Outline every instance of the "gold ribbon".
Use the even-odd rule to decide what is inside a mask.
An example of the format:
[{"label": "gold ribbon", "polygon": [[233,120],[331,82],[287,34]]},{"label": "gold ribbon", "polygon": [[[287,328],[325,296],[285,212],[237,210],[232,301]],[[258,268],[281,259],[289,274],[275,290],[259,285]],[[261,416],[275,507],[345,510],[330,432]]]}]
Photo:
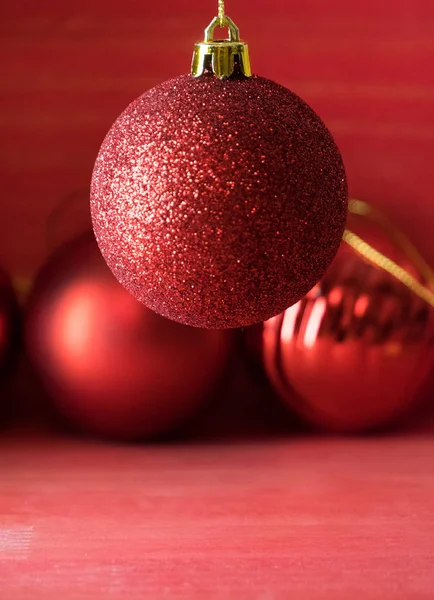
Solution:
[{"label": "gold ribbon", "polygon": [[[344,232],[343,240],[359,254],[374,265],[383,270],[402,283],[416,295],[434,308],[434,292],[428,287],[420,283],[417,279],[396,263],[374,248],[354,233],[348,229]],[[434,286],[434,272],[407,237],[380,212],[365,202],[357,200],[351,200],[349,204],[349,211],[353,214],[370,217],[385,228],[392,238],[418,269],[430,285]]]}]

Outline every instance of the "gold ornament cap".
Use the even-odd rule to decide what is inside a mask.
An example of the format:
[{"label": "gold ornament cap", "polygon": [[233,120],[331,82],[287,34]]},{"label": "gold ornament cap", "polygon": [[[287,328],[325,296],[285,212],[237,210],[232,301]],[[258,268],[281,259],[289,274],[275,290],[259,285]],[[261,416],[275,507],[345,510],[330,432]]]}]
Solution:
[{"label": "gold ornament cap", "polygon": [[[207,73],[212,73],[220,79],[227,79],[234,75],[249,77],[252,75],[249,54],[248,45],[244,42],[240,40],[239,29],[232,20],[224,14],[224,2],[219,0],[219,15],[215,17],[205,31],[204,41],[196,44],[193,56],[192,67],[192,76],[199,77]],[[220,40],[214,40],[214,32],[217,27],[227,27],[229,34],[228,39]]]}]

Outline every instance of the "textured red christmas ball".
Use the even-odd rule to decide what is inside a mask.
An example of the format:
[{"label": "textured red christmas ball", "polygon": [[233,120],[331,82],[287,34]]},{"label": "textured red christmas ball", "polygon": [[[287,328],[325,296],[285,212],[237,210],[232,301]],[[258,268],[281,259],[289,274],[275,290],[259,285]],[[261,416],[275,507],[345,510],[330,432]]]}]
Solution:
[{"label": "textured red christmas ball", "polygon": [[186,418],[211,394],[222,375],[228,355],[231,336],[226,332],[195,329],[166,320],[145,307],[125,291],[115,279],[102,258],[92,233],[75,240],[56,252],[38,276],[29,300],[26,321],[26,340],[29,354],[40,375],[42,381],[59,411],[81,427],[111,437],[128,439],[155,435],[173,428]]},{"label": "textured red christmas ball", "polygon": [[[433,353],[434,315],[433,308],[412,290],[386,271],[375,266],[344,241],[338,254],[322,280],[306,297],[282,314],[266,322],[262,333],[263,359],[268,375],[282,399],[310,423],[330,430],[353,431],[370,429],[398,422],[418,402],[419,394],[433,367]],[[395,262],[422,284],[427,283],[416,261],[409,257],[381,225],[361,216],[350,216],[348,227],[372,247]]]},{"label": "textured red christmas ball", "polygon": [[286,88],[261,77],[221,79],[211,76],[182,76],[150,90],[131,104],[114,124],[104,140],[94,168],[91,190],[91,209],[95,234],[103,255],[116,277],[136,298],[161,315],[189,325],[210,328],[227,328],[245,326],[274,316],[303,297],[321,277],[337,252],[344,228],[347,208],[347,184],[341,156],[331,135],[321,120],[305,102]]}]

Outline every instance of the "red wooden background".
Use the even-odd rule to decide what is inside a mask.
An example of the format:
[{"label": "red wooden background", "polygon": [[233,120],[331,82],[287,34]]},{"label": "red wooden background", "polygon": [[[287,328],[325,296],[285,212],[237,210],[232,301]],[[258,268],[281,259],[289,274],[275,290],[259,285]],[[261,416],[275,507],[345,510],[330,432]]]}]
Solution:
[{"label": "red wooden background", "polygon": [[[0,13],[0,51],[1,75],[0,138],[1,200],[0,211],[0,262],[7,265],[15,275],[27,276],[36,269],[47,252],[47,217],[65,196],[88,185],[95,156],[107,128],[125,106],[146,89],[189,69],[192,46],[216,12],[216,0],[202,0],[149,2],[145,0],[72,0],[65,2],[53,0],[1,2]],[[336,136],[348,169],[351,193],[389,208],[395,218],[417,237],[428,256],[434,259],[434,245],[430,245],[434,205],[431,200],[434,162],[434,5],[433,0],[365,0],[358,2],[343,0],[227,0],[227,11],[240,26],[243,37],[250,42],[254,71],[276,80],[300,94],[319,112]]]}]

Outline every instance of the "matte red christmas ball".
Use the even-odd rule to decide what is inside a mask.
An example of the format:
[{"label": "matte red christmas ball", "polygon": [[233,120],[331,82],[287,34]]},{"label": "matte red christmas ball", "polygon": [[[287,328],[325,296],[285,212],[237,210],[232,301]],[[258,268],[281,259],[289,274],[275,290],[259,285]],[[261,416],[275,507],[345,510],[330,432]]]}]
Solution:
[{"label": "matte red christmas ball", "polygon": [[108,436],[127,439],[153,436],[172,429],[191,414],[213,393],[224,371],[231,339],[227,332],[195,329],[166,320],[145,307],[125,291],[114,278],[101,256],[92,233],[75,240],[56,252],[38,276],[28,304],[26,323],[26,340],[29,354],[54,404],[60,412],[81,427]]},{"label": "matte red christmas ball", "polygon": [[[321,277],[337,252],[344,228],[347,208],[347,183],[341,155],[329,131],[315,112],[293,92],[265,78],[251,75],[246,45],[239,41],[238,30],[228,17],[216,18],[208,29],[205,41],[197,45],[191,74],[166,82],[147,92],[131,104],[115,122],[103,142],[94,169],[91,190],[91,209],[95,234],[104,257],[116,277],[136,298],[161,315],[189,325],[210,328],[226,328],[246,326],[274,316],[303,297]],[[213,40],[213,30],[220,23],[229,28],[229,40]]]},{"label": "matte red christmas ball", "polygon": [[355,203],[366,215],[351,215],[348,224],[349,230],[338,254],[322,280],[306,297],[283,313],[265,323],[262,333],[262,349],[264,365],[272,383],[283,400],[306,420],[322,428],[344,431],[366,430],[398,422],[406,413],[417,406],[421,391],[433,369],[434,309],[434,292],[429,288],[430,271],[411,244],[364,203]]}]

